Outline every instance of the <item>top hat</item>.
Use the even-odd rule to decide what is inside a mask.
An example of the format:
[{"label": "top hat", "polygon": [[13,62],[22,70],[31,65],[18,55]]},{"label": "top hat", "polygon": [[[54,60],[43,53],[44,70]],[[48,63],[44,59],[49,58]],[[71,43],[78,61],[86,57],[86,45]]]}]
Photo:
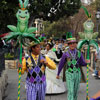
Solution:
[{"label": "top hat", "polygon": [[77,42],[75,37],[72,37],[72,33],[71,32],[67,32],[66,36],[67,42],[68,44],[72,43],[76,43]]}]

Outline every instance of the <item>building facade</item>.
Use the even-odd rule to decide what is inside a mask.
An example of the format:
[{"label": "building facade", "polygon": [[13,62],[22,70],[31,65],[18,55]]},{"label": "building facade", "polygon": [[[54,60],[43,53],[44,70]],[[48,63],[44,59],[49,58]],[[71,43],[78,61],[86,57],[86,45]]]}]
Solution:
[{"label": "building facade", "polygon": [[34,26],[37,28],[36,33],[40,33],[44,28],[43,21],[43,19],[41,19],[37,18],[36,20],[35,18]]},{"label": "building facade", "polygon": [[88,5],[92,3],[93,2],[95,2],[95,0],[81,0],[82,3]]}]

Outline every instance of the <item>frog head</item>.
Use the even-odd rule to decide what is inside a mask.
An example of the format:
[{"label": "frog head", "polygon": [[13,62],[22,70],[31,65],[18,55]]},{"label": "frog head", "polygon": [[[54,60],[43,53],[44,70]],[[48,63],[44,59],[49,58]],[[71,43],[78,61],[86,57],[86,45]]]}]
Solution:
[{"label": "frog head", "polygon": [[23,23],[23,24],[27,22],[28,22],[29,16],[28,10],[26,10],[26,8],[28,5],[29,0],[24,0],[24,2],[21,0],[19,0],[19,5],[21,9],[19,9],[16,15],[17,18],[19,22]]},{"label": "frog head", "polygon": [[84,22],[83,26],[86,31],[92,31],[94,27],[94,24],[91,19],[88,19],[88,20]]},{"label": "frog head", "polygon": [[23,10],[19,9],[16,15],[17,18],[19,22],[24,24],[28,22],[29,16],[30,16],[28,10]]}]

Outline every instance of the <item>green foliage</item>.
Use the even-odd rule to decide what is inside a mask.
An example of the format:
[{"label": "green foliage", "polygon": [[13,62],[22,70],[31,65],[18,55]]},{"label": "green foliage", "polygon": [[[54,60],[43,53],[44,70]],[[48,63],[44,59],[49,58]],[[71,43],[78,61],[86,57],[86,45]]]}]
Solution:
[{"label": "green foliage", "polygon": [[100,0],[96,0],[96,8],[98,9],[99,8],[100,10]]},{"label": "green foliage", "polygon": [[0,0],[0,26],[1,30],[0,28],[0,34],[3,33],[8,32],[8,30],[7,25],[11,24],[15,24],[16,20],[16,16],[15,15],[18,9],[18,0]]},{"label": "green foliage", "polygon": [[62,17],[64,18],[59,19],[61,20],[55,21],[52,23],[51,23],[48,21],[44,21],[43,25],[44,23],[44,31],[41,33],[45,33],[47,36],[48,37],[52,37],[50,36],[54,35],[54,37],[61,37],[62,35],[66,35],[67,32],[71,31],[70,24],[70,23],[66,17]]},{"label": "green foliage", "polygon": [[10,53],[5,53],[5,59],[14,59],[14,55]]},{"label": "green foliage", "polygon": [[[69,16],[75,14],[77,12],[78,12],[79,7],[80,9],[81,1],[79,0],[73,0],[75,1],[69,0],[64,0],[66,1],[60,0],[60,3],[59,0],[34,0],[34,3],[33,0],[30,0],[31,5],[29,11],[30,9],[31,14],[35,16],[37,15],[38,17],[42,17],[46,20],[51,20],[49,21],[57,20],[62,17],[66,15]],[[50,16],[47,15],[50,13]],[[55,9],[52,9],[53,8]]]},{"label": "green foliage", "polygon": [[84,11],[88,18],[90,17],[89,13],[86,7],[82,6],[80,7],[83,8]]},{"label": "green foliage", "polygon": [[[69,0],[65,0],[65,2],[61,3],[63,2],[57,3],[60,1],[58,0],[29,0],[30,6],[28,8],[29,11],[31,16],[30,21],[30,23],[33,17],[36,18],[36,17],[40,18],[41,17],[45,19],[43,20],[55,21],[53,20],[58,20],[64,16],[66,15],[68,16],[73,15],[78,12],[78,8],[79,9],[81,4],[80,0],[73,0],[75,1]],[[0,29],[1,27],[0,33],[4,33],[9,31],[9,29],[5,26],[10,25],[15,25],[16,27],[17,20],[15,15],[18,10],[19,6],[19,4],[18,0],[0,0]],[[54,11],[50,12],[51,8],[53,8],[53,6],[55,10],[56,8],[56,12],[54,14]],[[47,15],[50,13],[50,16]],[[60,0],[62,1],[64,0]]]}]

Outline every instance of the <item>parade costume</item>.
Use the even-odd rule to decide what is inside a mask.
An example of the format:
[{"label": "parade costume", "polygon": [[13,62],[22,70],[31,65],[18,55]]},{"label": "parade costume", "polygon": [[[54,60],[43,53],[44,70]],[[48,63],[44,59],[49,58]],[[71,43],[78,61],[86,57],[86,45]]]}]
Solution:
[{"label": "parade costume", "polygon": [[[85,12],[88,18],[88,20],[84,22],[83,26],[84,28],[84,32],[79,32],[79,35],[82,40],[80,41],[79,42],[77,46],[77,49],[80,50],[81,50],[82,47],[85,43],[88,47],[87,48],[87,58],[85,59],[89,59],[90,47],[92,44],[97,50],[98,51],[99,51],[98,46],[98,45],[95,41],[94,39],[98,36],[98,32],[95,32],[93,33],[94,24],[91,19],[91,15],[88,13],[87,9],[83,6],[82,5],[81,9],[82,7]],[[88,95],[88,87],[89,73],[89,62],[87,65],[87,81],[86,86],[87,84],[86,89],[86,100],[90,100],[90,99]]]},{"label": "parade costume", "polygon": [[[56,69],[56,65],[55,64],[49,57],[45,56],[43,56],[40,54],[36,56],[32,53],[31,54],[31,55],[25,58],[22,63],[23,66],[21,72],[23,75],[25,71],[27,72],[26,83],[26,90],[27,100],[45,100],[46,84],[46,78],[45,73],[46,65],[40,62],[42,59],[46,60],[48,63],[48,68],[52,69]],[[34,44],[37,45],[37,44],[38,43]]]},{"label": "parade costume", "polygon": [[[46,90],[46,94],[54,94],[63,93],[67,90],[66,89],[65,83],[64,83],[62,78],[58,80],[57,78],[56,80],[56,76],[58,69],[58,63],[56,63],[57,68],[55,70],[51,70],[48,68],[46,68],[46,79],[47,85]],[[55,53],[56,52],[51,51],[53,50],[51,48],[46,54],[46,50],[45,49],[45,54],[44,55],[48,56],[50,58],[54,61],[59,62],[60,60],[61,59],[57,59],[57,57]],[[63,77],[63,72],[59,75],[62,77]]]},{"label": "parade costume", "polygon": [[60,45],[61,44],[55,44],[53,48],[53,50],[55,53],[58,59],[60,59],[63,53],[62,54],[62,49]]},{"label": "parade costume", "polygon": [[[16,43],[17,47],[19,44],[20,50],[20,64],[22,64],[22,45],[27,46],[30,44],[26,43],[25,39],[29,39],[38,43],[39,43],[39,40],[36,39],[34,34],[32,33],[36,31],[36,29],[37,28],[33,27],[28,28],[28,20],[30,16],[28,10],[26,10],[26,8],[28,5],[29,0],[24,0],[24,2],[21,0],[19,0],[20,9],[18,11],[16,15],[17,19],[17,26],[10,25],[6,26],[13,32],[10,32],[7,36],[3,37],[6,38],[5,42],[6,42],[12,39],[16,39],[17,40]],[[19,73],[18,88],[18,100],[20,100],[20,89],[21,75],[21,68],[19,68]]]},{"label": "parade costume", "polygon": [[[63,53],[61,60],[59,64],[58,71],[58,75],[57,73],[58,77],[61,71],[65,64],[66,69],[65,74],[66,78],[66,82],[68,90],[68,93],[67,100],[77,100],[77,96],[80,82],[81,77],[80,66],[86,66],[86,65],[85,61],[81,52],[76,49],[72,50],[69,48],[68,49],[65,53]],[[68,43],[71,43],[76,42],[76,39],[71,37],[72,38],[68,38]]]},{"label": "parade costume", "polygon": [[90,100],[100,100],[100,97],[99,97],[95,99],[91,98]]},{"label": "parade costume", "polygon": [[90,100],[100,100],[100,91],[99,91],[95,94],[94,94]]}]

